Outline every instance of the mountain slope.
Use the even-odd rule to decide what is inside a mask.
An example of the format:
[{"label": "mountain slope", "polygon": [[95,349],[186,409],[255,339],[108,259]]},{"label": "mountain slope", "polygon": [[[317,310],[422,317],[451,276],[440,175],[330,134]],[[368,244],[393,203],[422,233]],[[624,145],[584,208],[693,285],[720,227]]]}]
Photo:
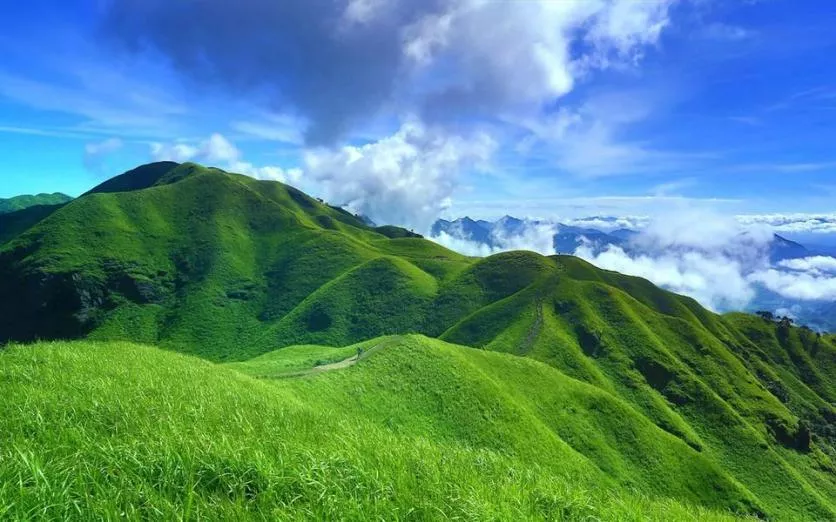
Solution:
[{"label": "mountain slope", "polygon": [[24,301],[0,299],[0,338],[22,339],[76,337],[89,334],[165,344],[216,358],[247,357],[236,346],[251,345],[249,356],[277,347],[277,341],[268,331],[308,296],[340,274],[377,258],[398,254],[397,266],[408,271],[431,270],[438,276],[464,262],[465,258],[415,238],[389,239],[343,211],[326,206],[290,187],[186,164],[160,174],[155,167],[150,180],[142,168],[123,176],[141,174],[136,182],[119,176],[120,183],[134,188],[151,182],[151,187],[117,193],[94,191],[62,208],[0,249],[0,266],[13,276],[0,282],[2,295],[26,295]]},{"label": "mountain slope", "polygon": [[[336,395],[311,389],[309,401],[325,395],[341,408],[385,425],[394,411],[427,419],[413,436],[487,444],[496,439],[521,451],[525,443],[559,440],[549,452],[551,463],[580,456],[610,481],[711,506],[746,506],[745,511],[785,519],[830,519],[836,517],[836,434],[833,429],[836,414],[836,344],[833,337],[747,315],[717,316],[691,299],[661,290],[645,280],[602,270],[574,257],[511,252],[480,259],[466,258],[419,237],[372,228],[356,217],[311,198],[291,187],[188,164],[135,170],[118,181],[125,192],[93,191],[60,209],[0,247],[0,315],[0,341],[79,337],[148,343],[218,361],[251,363],[270,374],[270,360],[282,360],[281,347],[312,344],[344,347],[385,335],[420,333],[453,343],[510,355],[467,356],[467,368],[481,377],[472,386],[503,398],[482,413],[501,412],[505,419],[524,419],[532,426],[523,436],[500,432],[481,438],[455,431],[454,420],[430,420],[422,406],[429,384],[398,377],[405,394],[375,388],[375,396],[386,408],[353,408],[344,398],[375,383],[388,382],[385,373],[368,374]],[[457,379],[438,366],[463,362],[441,343],[412,353],[413,363],[398,361],[396,376],[411,368],[418,378],[427,367],[445,384],[430,394],[439,401],[457,393]],[[564,422],[572,409],[593,417],[574,427]],[[702,496],[695,484],[714,483],[719,497]],[[599,411],[629,424],[618,426],[599,417]],[[691,469],[680,477],[669,475],[671,469]],[[553,388],[575,398],[569,403]],[[532,387],[539,381],[551,383],[545,388]]]},{"label": "mountain slope", "polygon": [[30,228],[63,206],[70,202],[73,198],[60,193],[40,194],[36,196],[19,196],[9,199],[0,199],[0,244],[12,239],[21,233]]},{"label": "mountain slope", "polygon": [[[592,388],[567,379],[545,365],[416,338],[382,340],[390,345],[349,369],[308,378],[270,383],[192,358],[126,343],[61,343],[12,348],[0,353],[0,506],[2,518],[76,518],[80,512],[91,518],[299,519],[442,518],[528,520],[732,520],[684,499],[694,498],[720,509],[752,509],[739,487],[694,452],[629,413],[629,409]],[[631,426],[634,437],[652,444],[642,448],[670,463],[668,480],[657,476],[658,483],[682,498],[676,501],[657,491],[650,496],[616,484],[567,443],[557,428],[573,421],[577,430]],[[532,410],[531,386],[521,382],[531,370],[544,379],[538,389],[553,394],[577,410],[565,412],[559,402],[543,413]],[[601,450],[631,443],[616,430],[610,438],[599,440]],[[428,365],[421,379],[411,368],[415,365]],[[584,401],[607,406],[585,412]],[[368,387],[377,377],[384,379],[379,387]],[[627,419],[612,418],[611,413],[627,413]],[[357,385],[367,388],[356,400]]]}]

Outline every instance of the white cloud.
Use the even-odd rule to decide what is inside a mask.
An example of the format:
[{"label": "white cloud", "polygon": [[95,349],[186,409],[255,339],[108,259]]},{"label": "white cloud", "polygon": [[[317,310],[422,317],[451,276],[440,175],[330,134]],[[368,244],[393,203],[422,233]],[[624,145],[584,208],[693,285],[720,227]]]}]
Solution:
[{"label": "white cloud", "polygon": [[553,237],[557,232],[557,228],[554,224],[526,222],[522,229],[513,233],[497,228],[491,231],[491,245],[472,240],[462,238],[458,233],[449,234],[443,231],[429,238],[434,241],[450,249],[466,255],[477,257],[484,257],[501,252],[520,250],[526,250],[536,252],[546,256],[556,254],[553,243]]},{"label": "white cloud", "polygon": [[651,220],[630,243],[628,249],[612,246],[600,252],[587,245],[581,246],[575,254],[603,268],[643,277],[667,289],[693,297],[709,308],[716,310],[743,309],[757,296],[760,288],[764,288],[786,299],[797,300],[836,299],[836,259],[824,256],[779,261],[776,266],[770,266],[770,243],[773,237],[773,228],[759,219],[746,219],[742,216],[727,217],[701,212],[681,212]]},{"label": "white cloud", "polygon": [[644,46],[656,43],[664,27],[668,25],[668,9],[677,1],[673,0],[655,0],[638,2],[630,0],[622,0],[609,3],[609,7],[602,10],[588,37],[599,46],[599,53],[607,53],[612,48],[623,58],[628,58],[634,61],[640,58],[641,51]]},{"label": "white cloud", "polygon": [[763,258],[774,233],[767,227],[755,224],[745,227],[740,224],[732,217],[728,217],[705,210],[684,210],[652,220],[648,224],[634,240],[642,249],[649,251],[684,251],[716,252],[754,265]]},{"label": "white cloud", "polygon": [[651,219],[646,216],[620,216],[616,217],[602,216],[595,217],[577,218],[559,220],[565,224],[583,228],[591,228],[607,232],[619,229],[638,230],[645,228]]},{"label": "white cloud", "polygon": [[240,161],[236,161],[229,164],[226,168],[233,172],[247,175],[258,179],[276,181],[284,183],[298,183],[304,174],[300,168],[285,169],[277,166],[264,166],[258,167],[248,162]]},{"label": "white cloud", "polygon": [[463,170],[486,168],[495,147],[493,140],[484,134],[476,134],[470,137],[452,135],[438,129],[429,128],[416,121],[405,122],[393,135],[362,146],[345,146],[337,150],[323,149],[308,150],[304,157],[304,170],[307,177],[320,185],[326,199],[335,204],[343,205],[378,222],[410,226],[420,230],[426,230],[439,213],[449,206],[457,183],[457,177]]},{"label": "white cloud", "polygon": [[814,256],[804,258],[779,261],[779,266],[792,270],[798,271],[818,273],[836,273],[836,258],[828,256]]},{"label": "white cloud", "polygon": [[789,213],[787,214],[764,214],[742,215],[737,216],[738,221],[745,225],[749,225],[760,224],[767,225],[777,232],[792,233],[804,233],[827,234],[836,233],[836,213],[809,214],[805,213]]},{"label": "white cloud", "polygon": [[766,288],[787,298],[805,300],[836,300],[836,277],[825,275],[818,272],[786,272],[772,269],[756,272],[748,277],[751,281],[763,284]]},{"label": "white cloud", "polygon": [[194,161],[206,163],[224,168],[232,172],[243,174],[259,179],[270,180],[284,182],[288,181],[298,182],[303,174],[300,169],[286,169],[276,166],[257,166],[244,160],[241,152],[234,144],[221,134],[215,133],[197,144],[182,143],[151,143],[150,152],[154,161],[174,161],[179,162]]},{"label": "white cloud", "polygon": [[603,268],[645,278],[669,290],[693,297],[709,308],[716,310],[741,309],[756,296],[756,290],[747,276],[751,271],[766,268],[768,264],[768,246],[773,234],[763,227],[744,228],[733,218],[702,210],[682,209],[678,212],[652,220],[629,242],[629,248],[610,246],[600,253],[587,244],[581,246],[575,254]]},{"label": "white cloud", "polygon": [[241,153],[230,141],[220,134],[214,133],[202,143],[197,155],[205,161],[212,163],[230,163],[240,161]]},{"label": "white cloud", "polygon": [[150,145],[150,153],[154,161],[168,161],[183,162],[193,160],[198,154],[200,148],[183,143],[173,143],[167,144],[155,142]]},{"label": "white cloud", "polygon": [[[738,310],[750,307],[791,306],[804,310],[822,300],[836,300],[836,258],[822,255],[772,261],[773,256],[786,255],[786,250],[773,242],[775,226],[807,224],[831,219],[826,215],[790,215],[742,216],[724,215],[708,210],[683,206],[658,216],[596,216],[587,218],[515,221],[509,228],[502,228],[499,222],[487,225],[493,234],[480,242],[470,240],[468,229],[451,227],[434,239],[452,249],[471,255],[483,256],[510,249],[526,249],[552,254],[551,240],[559,222],[570,226],[608,231],[624,227],[638,232],[619,243],[607,244],[592,236],[589,241],[584,238],[574,254],[602,268],[645,278],[666,289],[693,297],[705,306],[717,311]],[[501,238],[494,230],[504,231]],[[464,222],[453,223],[464,227]]]},{"label": "white cloud", "polygon": [[528,250],[540,253],[544,255],[552,255],[556,253],[553,242],[553,238],[557,231],[556,225],[545,223],[538,223],[536,224],[528,223],[520,234],[513,234],[500,229],[492,231],[492,238],[494,242],[498,247],[499,251],[520,250]]},{"label": "white cloud", "polygon": [[689,251],[644,255],[627,254],[624,249],[614,246],[596,254],[590,246],[581,246],[574,254],[602,268],[645,278],[669,290],[695,298],[703,305],[715,310],[743,308],[755,295],[755,291],[742,273],[742,268],[740,263],[728,257],[718,254]]},{"label": "white cloud", "polygon": [[487,257],[499,251],[484,243],[460,238],[442,231],[438,234],[429,238],[433,241],[452,250],[468,256],[479,257]]},{"label": "white cloud", "polygon": [[515,115],[506,118],[506,122],[516,127],[526,134],[517,147],[518,152],[537,155],[561,170],[579,177],[594,178],[624,174],[674,172],[695,162],[715,159],[712,154],[706,153],[665,151],[655,148],[647,142],[625,138],[631,127],[652,117],[661,105],[668,103],[669,93],[636,91],[626,91],[595,94],[578,105],[565,105],[551,115],[544,117],[539,115],[526,117]]},{"label": "white cloud", "polygon": [[305,136],[309,144],[331,144],[365,124],[396,99],[398,112],[421,114],[424,120],[461,122],[466,114],[490,117],[524,108],[532,113],[573,89],[577,81],[603,68],[632,66],[640,59],[646,47],[655,45],[669,21],[669,8],[678,0],[559,0],[497,1],[475,0],[350,0],[302,3],[255,0],[233,5],[225,0],[207,0],[171,9],[168,0],[145,0],[141,2],[115,2],[107,5],[103,29],[113,37],[107,41],[135,51],[137,41],[157,49],[178,67],[178,72],[205,86],[208,79],[238,96],[243,89],[269,101],[272,110],[292,109],[310,123]]},{"label": "white cloud", "polygon": [[256,121],[236,121],[231,124],[231,128],[247,137],[293,145],[300,145],[304,142],[303,135],[303,131],[305,124],[302,120],[293,116],[285,114],[267,115]]}]

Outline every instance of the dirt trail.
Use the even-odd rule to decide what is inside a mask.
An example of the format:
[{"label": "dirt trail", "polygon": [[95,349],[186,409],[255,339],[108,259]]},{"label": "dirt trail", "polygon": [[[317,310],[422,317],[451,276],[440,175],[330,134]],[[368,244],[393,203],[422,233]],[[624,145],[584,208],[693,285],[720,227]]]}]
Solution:
[{"label": "dirt trail", "polygon": [[356,363],[382,348],[388,343],[381,342],[359,355],[355,355],[337,362],[316,366],[310,369],[272,376],[271,378],[293,378],[298,377],[342,369],[350,367],[356,364]]},{"label": "dirt trail", "polygon": [[538,296],[536,304],[536,317],[534,322],[530,328],[525,339],[520,348],[519,353],[521,355],[525,355],[530,352],[533,346],[540,334],[543,324],[543,302],[542,297]]}]

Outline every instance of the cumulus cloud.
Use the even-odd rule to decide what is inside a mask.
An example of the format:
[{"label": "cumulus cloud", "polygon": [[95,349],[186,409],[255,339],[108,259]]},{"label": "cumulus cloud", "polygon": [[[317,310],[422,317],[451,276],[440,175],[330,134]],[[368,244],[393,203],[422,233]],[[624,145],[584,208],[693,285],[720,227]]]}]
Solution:
[{"label": "cumulus cloud", "polygon": [[153,48],[167,56],[176,69],[199,85],[209,83],[240,92],[268,94],[268,103],[277,109],[292,108],[311,122],[305,138],[312,144],[332,143],[394,100],[405,110],[419,111],[440,121],[467,112],[491,116],[525,104],[537,107],[572,90],[577,80],[597,69],[636,62],[645,47],[656,43],[669,18],[669,8],[676,0],[583,0],[507,2],[476,0],[313,0],[302,2],[279,2],[272,0],[245,0],[233,4],[223,0],[179,3],[175,10],[167,0],[125,0],[109,3],[102,27],[110,43],[127,50]]},{"label": "cumulus cloud", "polygon": [[248,175],[254,178],[284,182],[288,181],[295,182],[301,178],[302,172],[298,169],[286,169],[276,166],[256,166],[244,160],[241,151],[230,141],[221,134],[215,133],[197,144],[183,143],[161,143],[155,142],[150,145],[150,154],[154,161],[174,161],[179,162],[196,161],[222,167],[233,172]]},{"label": "cumulus cloud", "polygon": [[438,214],[450,205],[452,195],[457,184],[457,176],[462,170],[486,168],[496,145],[487,135],[478,133],[468,137],[449,134],[437,128],[430,128],[416,121],[408,121],[395,134],[362,146],[348,145],[336,150],[323,148],[308,150],[304,157],[304,169],[306,177],[320,185],[325,199],[380,222],[410,226],[420,230],[426,230]]}]

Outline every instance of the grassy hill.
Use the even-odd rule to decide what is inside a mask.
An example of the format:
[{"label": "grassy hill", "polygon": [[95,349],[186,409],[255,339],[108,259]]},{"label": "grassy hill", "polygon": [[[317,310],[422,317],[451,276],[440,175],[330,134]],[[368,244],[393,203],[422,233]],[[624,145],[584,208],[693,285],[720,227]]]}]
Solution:
[{"label": "grassy hill", "polygon": [[0,214],[4,214],[23,210],[30,207],[42,205],[50,206],[53,205],[59,205],[67,203],[74,198],[61,193],[55,193],[49,194],[43,193],[35,195],[22,195],[6,199],[0,198]]},{"label": "grassy hill", "polygon": [[[450,445],[513,460],[497,466],[542,470],[556,484],[576,484],[595,498],[601,484],[627,498],[673,499],[686,505],[793,520],[836,519],[836,338],[745,314],[714,315],[693,300],[661,290],[645,280],[601,270],[577,258],[514,251],[481,259],[464,257],[399,228],[368,226],[356,217],[286,186],[190,164],[156,163],[130,171],[19,229],[0,248],[0,323],[0,342],[79,338],[109,343],[33,348],[48,353],[136,350],[209,369],[213,375],[251,375],[245,386],[322,414],[329,435],[356,424],[431,446]],[[112,343],[122,341],[153,345],[230,366],[222,367],[162,352]],[[491,506],[486,492],[484,510],[523,502],[525,517],[544,516],[524,500],[504,499]],[[160,387],[179,386],[144,368]],[[469,490],[475,496],[497,486],[489,481]],[[358,364],[343,361],[359,348],[365,350]],[[99,368],[77,369],[95,376]],[[379,480],[408,480],[392,475]]]},{"label": "grassy hill", "polygon": [[[631,414],[627,406],[540,363],[450,345],[418,337],[383,340],[388,346],[346,370],[281,381],[258,380],[236,370],[157,349],[125,343],[54,343],[8,348],[0,358],[0,518],[110,518],[199,519],[438,519],[443,518],[525,520],[732,520],[721,509],[749,509],[751,500],[721,471],[671,437]],[[579,428],[620,427],[600,443],[601,450],[626,444],[628,435],[641,441],[641,449],[673,467],[657,480],[667,491],[648,494],[613,482],[556,428],[575,417]],[[562,400],[547,413],[532,410],[532,405],[551,402],[525,396],[531,389],[522,376],[532,370],[542,380],[536,388]],[[665,496],[678,491],[717,510]],[[419,378],[414,365],[429,365]],[[584,401],[602,405],[585,412]],[[627,413],[626,419],[612,418],[613,412]]]},{"label": "grassy hill", "polygon": [[5,199],[0,199],[0,245],[30,228],[72,200],[73,198],[60,193],[52,194],[26,195]]}]

